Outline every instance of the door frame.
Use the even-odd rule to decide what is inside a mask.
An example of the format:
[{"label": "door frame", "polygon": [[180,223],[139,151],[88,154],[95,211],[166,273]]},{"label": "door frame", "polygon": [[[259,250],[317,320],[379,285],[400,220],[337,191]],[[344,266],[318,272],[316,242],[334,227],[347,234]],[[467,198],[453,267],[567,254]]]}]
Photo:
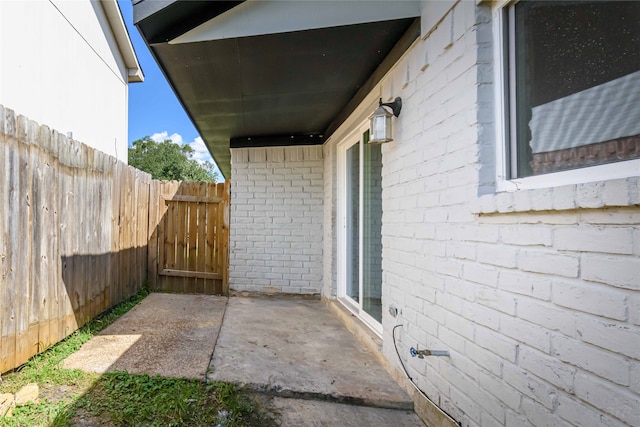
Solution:
[{"label": "door frame", "polygon": [[[337,230],[337,291],[338,301],[367,325],[376,334],[381,338],[383,332],[382,323],[377,321],[363,309],[363,286],[363,241],[363,217],[364,205],[363,201],[364,175],[363,161],[364,157],[364,147],[363,136],[365,132],[369,130],[369,123],[367,119],[341,140],[337,145]],[[353,299],[346,293],[348,268],[347,261],[347,249],[349,245],[347,237],[347,214],[348,210],[347,195],[347,150],[359,142],[360,167],[358,172],[359,186],[359,219],[358,223],[359,233],[358,245],[359,257],[359,302]]]}]

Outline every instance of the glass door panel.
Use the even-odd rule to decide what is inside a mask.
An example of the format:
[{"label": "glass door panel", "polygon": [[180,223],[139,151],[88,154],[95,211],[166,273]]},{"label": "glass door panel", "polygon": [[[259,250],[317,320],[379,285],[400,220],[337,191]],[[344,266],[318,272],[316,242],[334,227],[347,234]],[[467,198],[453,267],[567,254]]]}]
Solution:
[{"label": "glass door panel", "polygon": [[363,276],[362,285],[362,309],[379,323],[382,319],[382,307],[381,303],[382,283],[382,243],[381,239],[382,225],[382,160],[381,145],[367,144],[369,137],[368,130],[363,136],[363,186],[362,197],[363,201],[362,242],[362,272]]},{"label": "glass door panel", "polygon": [[346,156],[346,223],[346,295],[351,298],[356,302],[360,302],[360,203],[360,143],[356,143],[346,150]]}]

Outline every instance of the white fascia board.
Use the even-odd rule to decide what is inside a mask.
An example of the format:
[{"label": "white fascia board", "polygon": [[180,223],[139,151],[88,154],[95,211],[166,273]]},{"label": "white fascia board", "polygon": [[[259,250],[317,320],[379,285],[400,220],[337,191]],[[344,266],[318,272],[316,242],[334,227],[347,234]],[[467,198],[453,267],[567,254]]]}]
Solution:
[{"label": "white fascia board", "polygon": [[117,2],[117,0],[99,0],[104,10],[125,63],[128,73],[128,83],[140,82],[144,82],[144,76],[138,60]]},{"label": "white fascia board", "polygon": [[414,0],[383,1],[377,0],[300,0],[296,1],[278,0],[249,0],[210,20],[170,41],[169,44],[175,44],[264,35],[333,27],[416,17],[420,17],[420,1]]}]

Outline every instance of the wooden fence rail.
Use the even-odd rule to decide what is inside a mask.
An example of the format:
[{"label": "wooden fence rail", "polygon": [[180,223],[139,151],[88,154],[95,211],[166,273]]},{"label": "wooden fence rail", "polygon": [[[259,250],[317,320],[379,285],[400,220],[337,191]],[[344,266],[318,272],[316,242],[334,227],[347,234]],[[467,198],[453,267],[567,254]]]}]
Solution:
[{"label": "wooden fence rail", "polygon": [[[208,224],[214,224],[213,218],[229,211],[215,207],[200,210],[199,202],[172,202],[175,195],[228,197],[228,185],[189,185],[153,181],[150,176],[98,151],[27,119],[0,105],[0,373],[17,367],[45,348],[63,339],[93,317],[139,291],[147,279],[157,288],[174,291],[217,293],[226,292],[226,279],[206,275],[192,279],[157,275],[167,268],[158,269],[158,227],[168,223],[164,211],[173,210],[185,215],[186,239],[179,242],[187,249],[186,264],[175,264],[176,270],[224,275],[216,257],[214,267],[201,253],[223,257],[226,247],[209,245],[211,237],[206,232]],[[225,229],[229,219],[223,217],[219,230]],[[161,202],[161,196],[167,196],[170,203]],[[182,280],[181,287],[174,285]]]}]

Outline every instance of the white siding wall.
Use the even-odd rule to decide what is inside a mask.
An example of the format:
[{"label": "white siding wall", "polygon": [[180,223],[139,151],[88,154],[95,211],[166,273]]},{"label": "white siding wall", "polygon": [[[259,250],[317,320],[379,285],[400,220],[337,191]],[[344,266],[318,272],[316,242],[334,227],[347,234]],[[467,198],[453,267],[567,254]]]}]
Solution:
[{"label": "white siding wall", "polygon": [[33,119],[64,132],[72,132],[75,139],[127,162],[127,71],[101,5],[98,1],[55,1],[0,1],[0,99],[0,103]]},{"label": "white siding wall", "polygon": [[[420,388],[465,426],[533,425],[538,426],[599,425],[640,426],[640,186],[638,178],[495,194],[495,146],[491,9],[463,0],[434,28],[423,28],[423,36],[386,77],[371,98],[382,96],[385,101],[401,95],[404,105],[400,117],[395,120],[395,141],[383,146],[383,349],[385,357],[399,368],[391,334],[394,325],[403,324],[398,333],[400,354]],[[451,358],[410,358],[409,347],[450,350]],[[335,146],[348,131],[339,130],[326,145],[327,162],[335,163]],[[439,22],[433,17],[443,4],[424,2],[423,22]],[[335,171],[328,165],[325,185],[327,189],[335,189]],[[335,293],[335,278],[325,273],[325,294]],[[358,113],[344,125],[344,129],[361,123],[366,114]],[[335,227],[335,208],[325,218],[325,227]],[[401,313],[393,319],[387,310],[393,304]],[[328,193],[324,203],[332,203],[333,194]]]},{"label": "white siding wall", "polygon": [[232,149],[232,172],[231,191],[229,284],[232,290],[274,293],[317,294],[321,292],[323,269],[323,222],[324,171],[322,146],[299,147],[244,148]]}]

